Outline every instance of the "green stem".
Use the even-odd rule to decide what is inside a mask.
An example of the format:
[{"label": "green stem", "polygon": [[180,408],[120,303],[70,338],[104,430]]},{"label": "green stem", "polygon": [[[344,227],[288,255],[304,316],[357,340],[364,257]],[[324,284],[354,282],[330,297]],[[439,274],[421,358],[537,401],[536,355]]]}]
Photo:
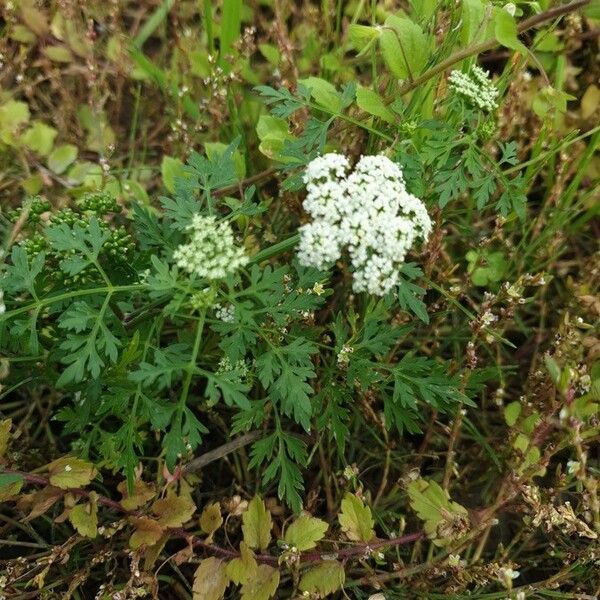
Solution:
[{"label": "green stem", "polygon": [[196,333],[190,360],[187,366],[185,379],[177,407],[178,419],[180,419],[186,404],[193,376],[195,372],[197,359],[198,357],[203,332],[206,313],[206,309],[203,309],[196,326]]}]

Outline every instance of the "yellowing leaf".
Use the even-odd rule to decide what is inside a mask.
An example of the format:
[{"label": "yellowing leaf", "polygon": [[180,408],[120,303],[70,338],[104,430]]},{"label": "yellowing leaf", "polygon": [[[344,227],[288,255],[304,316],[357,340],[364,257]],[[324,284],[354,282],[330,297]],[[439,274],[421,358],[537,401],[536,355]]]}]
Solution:
[{"label": "yellowing leaf", "polygon": [[592,116],[596,111],[600,103],[600,89],[595,85],[593,84],[588,86],[581,100],[581,114],[582,118],[586,119]]},{"label": "yellowing leaf", "polygon": [[315,567],[310,569],[303,574],[300,580],[299,589],[312,595],[311,597],[323,598],[341,589],[345,581],[345,572],[342,564],[334,560],[327,560]]},{"label": "yellowing leaf", "polygon": [[0,502],[3,502],[19,493],[22,487],[23,481],[23,477],[16,474],[10,474],[0,473]]},{"label": "yellowing leaf", "polygon": [[248,507],[242,518],[242,529],[245,543],[251,548],[257,548],[263,551],[268,547],[271,537],[270,533],[272,526],[271,516],[265,505],[264,501],[258,495],[249,502]]},{"label": "yellowing leaf", "polygon": [[85,504],[78,504],[72,508],[69,514],[69,519],[74,527],[80,535],[91,538],[95,538],[97,535],[97,529],[98,523],[96,502],[93,501]]},{"label": "yellowing leaf", "polygon": [[165,527],[178,527],[182,525],[191,518],[195,511],[196,507],[190,496],[186,494],[178,496],[172,494],[164,498],[155,501],[152,506],[152,511],[158,518],[158,522]]},{"label": "yellowing leaf", "polygon": [[123,508],[130,511],[139,508],[152,498],[154,497],[155,493],[154,486],[138,479],[134,483],[133,493],[129,495],[126,481],[120,482],[117,487],[122,496],[120,503]]},{"label": "yellowing leaf", "polygon": [[223,596],[228,583],[228,578],[225,569],[225,565],[224,561],[213,557],[201,561],[194,575],[193,592],[193,600],[220,600]]},{"label": "yellowing leaf", "polygon": [[138,518],[132,518],[131,521],[135,528],[135,532],[130,536],[129,543],[130,548],[135,550],[142,546],[152,546],[158,542],[161,539],[164,529],[157,521],[146,517],[142,517]]},{"label": "yellowing leaf", "polygon": [[375,537],[374,526],[374,521],[369,507],[364,504],[362,500],[355,495],[348,492],[342,501],[341,506],[341,511],[338,518],[341,528],[349,539],[355,541],[369,542]]},{"label": "yellowing leaf", "polygon": [[443,546],[458,539],[465,534],[469,523],[467,510],[459,504],[450,500],[448,493],[436,482],[432,480],[417,479],[409,484],[407,489],[411,506],[420,519],[424,521],[424,530],[437,546]]},{"label": "yellowing leaf", "polygon": [[304,551],[315,547],[318,541],[323,538],[328,528],[328,524],[324,521],[309,515],[301,515],[288,527],[285,533],[284,539],[290,546],[294,546],[299,551]]},{"label": "yellowing leaf", "polygon": [[229,578],[236,584],[241,584],[245,582],[249,579],[255,576],[258,566],[253,552],[248,547],[244,541],[241,541],[240,546],[240,557],[232,560],[227,564],[226,571]]},{"label": "yellowing leaf", "polygon": [[65,63],[71,62],[73,59],[73,54],[67,46],[59,45],[52,46],[48,46],[43,49],[44,54],[51,60],[54,62]]},{"label": "yellowing leaf", "polygon": [[204,533],[208,535],[207,541],[209,544],[212,540],[214,532],[216,532],[223,522],[220,505],[218,501],[208,505],[204,508],[199,521],[200,526]]},{"label": "yellowing leaf", "polygon": [[6,452],[8,445],[10,437],[10,431],[12,424],[12,419],[5,419],[0,422],[0,458],[2,458]]},{"label": "yellowing leaf", "polygon": [[258,566],[255,574],[242,585],[241,592],[241,600],[269,600],[276,592],[279,584],[280,576],[279,570],[266,564],[262,564]]},{"label": "yellowing leaf", "polygon": [[52,485],[62,489],[66,489],[84,486],[89,484],[96,475],[96,470],[93,465],[83,460],[73,457],[64,457],[54,461],[47,466],[50,474],[49,480]]}]

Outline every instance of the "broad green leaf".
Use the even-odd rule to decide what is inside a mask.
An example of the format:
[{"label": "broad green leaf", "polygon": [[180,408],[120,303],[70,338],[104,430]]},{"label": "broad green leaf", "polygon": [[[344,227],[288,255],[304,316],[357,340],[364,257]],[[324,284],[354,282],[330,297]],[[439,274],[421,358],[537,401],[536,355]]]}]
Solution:
[{"label": "broad green leaf", "polygon": [[374,522],[370,508],[364,504],[363,500],[352,493],[348,492],[344,497],[341,504],[341,510],[338,518],[341,528],[349,539],[353,541],[368,542],[372,540],[375,536],[374,528]]},{"label": "broad green leaf", "polygon": [[21,138],[22,142],[31,150],[43,156],[47,155],[51,152],[57,132],[57,130],[39,121],[35,121],[31,127],[24,132]]},{"label": "broad green leaf", "polygon": [[310,569],[303,574],[300,580],[299,589],[303,592],[311,594],[311,597],[323,598],[341,589],[345,581],[345,574],[344,567],[340,562],[333,560],[325,560],[316,567]]},{"label": "broad green leaf", "polygon": [[236,42],[240,35],[242,0],[223,0],[222,13],[220,43],[220,55],[223,60],[231,52],[233,44]]},{"label": "broad green leaf", "polygon": [[193,600],[222,600],[229,581],[225,569],[225,565],[224,561],[214,557],[210,557],[201,561],[194,575],[193,590]]},{"label": "broad green leaf", "polygon": [[175,179],[178,177],[185,177],[184,168],[184,164],[179,159],[164,155],[161,162],[161,174],[163,183],[166,189],[172,194],[175,190]]},{"label": "broad green leaf", "polygon": [[325,80],[317,77],[310,77],[298,81],[311,91],[311,95],[317,104],[326,109],[330,112],[336,114],[340,113],[342,109],[342,99],[340,94],[332,84]]},{"label": "broad green leaf", "polygon": [[243,583],[241,590],[241,600],[269,600],[276,592],[279,584],[280,576],[279,570],[270,566],[265,564],[261,564],[250,578]]},{"label": "broad green leaf", "polygon": [[497,6],[494,12],[494,31],[496,39],[500,44],[510,49],[517,50],[524,54],[527,54],[527,49],[519,40],[517,26],[514,17],[503,8]]},{"label": "broad green leaf", "polygon": [[59,174],[63,173],[75,160],[78,154],[78,150],[76,146],[69,144],[64,144],[54,148],[50,154],[49,154],[47,163],[49,168],[56,173]]},{"label": "broad green leaf", "polygon": [[460,32],[460,38],[463,46],[467,46],[477,40],[480,40],[484,35],[486,27],[484,22],[486,13],[486,8],[482,0],[462,0],[462,24]]},{"label": "broad green leaf", "polygon": [[391,123],[395,121],[394,113],[388,109],[380,95],[371,89],[358,85],[356,92],[356,100],[358,107],[370,114],[380,118],[386,122]]},{"label": "broad green leaf", "polygon": [[520,402],[514,401],[506,406],[504,410],[504,415],[505,421],[509,427],[514,426],[521,412],[522,407]]},{"label": "broad green leaf", "polygon": [[223,522],[220,506],[219,502],[215,502],[208,505],[204,508],[199,520],[199,523],[202,531],[208,535],[207,543],[211,543],[214,534],[219,528]]},{"label": "broad green leaf", "polygon": [[89,502],[82,504],[78,504],[72,508],[69,514],[69,519],[74,527],[80,535],[91,538],[95,538],[98,532],[97,530],[98,526],[97,507],[96,502]]},{"label": "broad green leaf", "polygon": [[50,475],[49,480],[50,484],[62,489],[66,489],[86,486],[93,480],[97,473],[95,467],[90,463],[81,459],[73,457],[63,457],[54,461],[48,465],[48,470]]},{"label": "broad green leaf", "polygon": [[439,0],[409,0],[413,12],[419,21],[426,23],[430,21],[435,14],[439,6]]},{"label": "broad green leaf", "polygon": [[421,72],[429,57],[429,43],[421,28],[409,19],[391,15],[386,19],[384,27],[381,32],[380,44],[385,62],[396,77],[400,79],[414,78]]},{"label": "broad green leaf", "polygon": [[370,26],[355,24],[351,24],[348,28],[348,39],[353,48],[359,51],[359,56],[367,51],[378,38],[380,34],[378,28]]},{"label": "broad green leaf", "polygon": [[328,528],[328,524],[324,521],[305,514],[298,517],[286,530],[284,537],[284,541],[301,552],[315,547],[318,541],[323,538]]},{"label": "broad green leaf", "polygon": [[232,560],[227,564],[226,571],[229,578],[236,584],[242,584],[255,576],[258,569],[258,565],[253,553],[244,541],[240,541],[240,557]]},{"label": "broad green leaf", "polygon": [[5,143],[10,144],[14,143],[13,134],[20,126],[28,122],[30,117],[29,107],[26,103],[18,101],[10,100],[0,106],[0,140]]},{"label": "broad green leaf", "polygon": [[259,496],[255,496],[249,503],[246,511],[242,517],[242,529],[244,540],[249,547],[255,549],[266,550],[271,540],[271,534],[272,522],[270,512],[268,511],[264,502]]}]

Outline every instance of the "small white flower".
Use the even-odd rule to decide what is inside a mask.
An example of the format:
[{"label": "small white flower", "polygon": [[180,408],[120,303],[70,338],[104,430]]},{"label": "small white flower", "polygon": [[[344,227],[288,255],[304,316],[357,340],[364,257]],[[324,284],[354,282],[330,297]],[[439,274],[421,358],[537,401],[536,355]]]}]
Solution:
[{"label": "small white flower", "polygon": [[471,105],[485,112],[491,112],[497,108],[497,99],[499,92],[489,79],[489,72],[482,69],[475,65],[471,69],[470,73],[465,73],[454,69],[449,76],[449,86],[455,93],[463,98]]},{"label": "small white flower", "polygon": [[567,463],[567,472],[572,475],[574,475],[578,473],[582,464],[578,461],[574,461],[570,460]]},{"label": "small white flower", "polygon": [[235,307],[230,304],[225,306],[219,305],[215,305],[215,314],[216,318],[226,323],[233,323],[235,320]]},{"label": "small white flower", "polygon": [[516,7],[515,3],[511,2],[509,2],[503,6],[503,9],[511,15],[511,16],[515,16],[516,11]]},{"label": "small white flower", "polygon": [[67,464],[66,466],[65,464],[64,471],[66,472],[70,472],[72,471],[72,467],[71,466]]},{"label": "small white flower", "polygon": [[304,177],[308,194],[302,206],[314,220],[301,227],[298,255],[301,264],[322,269],[331,267],[341,256],[344,249],[348,251],[354,272],[353,289],[357,292],[363,291],[382,296],[398,284],[401,266],[407,253],[417,239],[426,240],[433,226],[423,202],[406,191],[402,171],[397,165],[385,156],[365,156],[360,159],[352,173],[348,174],[349,164],[347,158],[339,154],[327,154],[310,162]]},{"label": "small white flower", "polygon": [[248,258],[243,249],[236,245],[231,227],[226,221],[217,222],[215,217],[199,215],[194,215],[192,222],[187,229],[192,232],[189,243],[180,245],[173,254],[173,258],[179,267],[192,274],[211,280],[221,279],[248,263]]}]

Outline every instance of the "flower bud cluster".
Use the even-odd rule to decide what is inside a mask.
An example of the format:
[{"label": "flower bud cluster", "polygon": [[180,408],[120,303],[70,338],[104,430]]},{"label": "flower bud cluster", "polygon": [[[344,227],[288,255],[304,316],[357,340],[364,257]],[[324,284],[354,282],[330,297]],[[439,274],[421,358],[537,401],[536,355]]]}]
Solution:
[{"label": "flower bud cluster", "polygon": [[399,282],[399,272],[406,255],[416,240],[426,240],[433,226],[423,202],[406,191],[401,168],[385,156],[363,156],[349,175],[349,160],[343,155],[330,153],[309,162],[304,178],[308,193],[303,205],[314,221],[300,227],[299,261],[304,265],[324,269],[333,265],[341,256],[344,249],[348,252],[354,273],[353,288],[356,292],[366,291],[382,297]]},{"label": "flower bud cluster", "polygon": [[449,77],[449,87],[458,95],[465,99],[467,103],[485,112],[491,112],[497,108],[498,89],[493,85],[489,78],[489,72],[482,69],[475,64],[468,73],[456,70],[452,71]]},{"label": "flower bud cluster", "polygon": [[214,216],[205,216],[196,214],[193,218],[192,223],[188,226],[191,236],[189,243],[180,245],[174,252],[173,257],[177,265],[184,270],[199,277],[211,280],[222,279],[248,262],[248,258],[243,249],[237,246],[234,239],[233,231],[229,223],[224,221],[218,222]]}]

